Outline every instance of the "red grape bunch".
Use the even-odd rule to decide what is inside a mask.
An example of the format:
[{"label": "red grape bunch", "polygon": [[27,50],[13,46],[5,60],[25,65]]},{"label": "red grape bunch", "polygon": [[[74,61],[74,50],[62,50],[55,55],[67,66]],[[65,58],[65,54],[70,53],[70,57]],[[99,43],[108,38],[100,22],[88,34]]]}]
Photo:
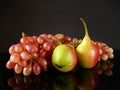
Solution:
[{"label": "red grape bunch", "polygon": [[20,74],[22,71],[25,76],[26,76],[30,75],[32,72],[36,75],[39,75],[42,69],[42,71],[47,71],[48,66],[50,62],[50,58],[53,51],[56,46],[62,43],[66,44],[69,43],[70,43],[71,38],[66,36],[65,38],[63,34],[58,34],[54,35],[50,34],[42,34],[37,37],[38,36],[24,36],[26,35],[22,33],[23,37],[21,38],[19,43],[15,44],[14,44],[9,48],[10,58],[8,62],[7,61],[6,66],[8,69],[12,69],[13,68],[16,73],[19,74]]},{"label": "red grape bunch", "polygon": [[100,60],[106,61],[110,58],[111,60],[114,56],[113,51],[113,49],[106,44],[107,43],[97,41],[93,43],[98,46],[100,55]]}]

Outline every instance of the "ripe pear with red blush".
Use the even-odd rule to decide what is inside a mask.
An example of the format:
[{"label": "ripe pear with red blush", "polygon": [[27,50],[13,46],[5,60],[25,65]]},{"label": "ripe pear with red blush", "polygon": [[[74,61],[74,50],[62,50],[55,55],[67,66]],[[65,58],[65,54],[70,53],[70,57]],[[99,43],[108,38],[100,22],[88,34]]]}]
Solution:
[{"label": "ripe pear with red blush", "polygon": [[85,30],[85,35],[81,43],[77,46],[76,51],[77,55],[79,60],[78,60],[81,66],[82,67],[86,69],[93,68],[97,63],[99,59],[99,49],[92,41],[89,36],[87,26],[83,18],[80,18],[80,19],[82,22],[84,26]]}]

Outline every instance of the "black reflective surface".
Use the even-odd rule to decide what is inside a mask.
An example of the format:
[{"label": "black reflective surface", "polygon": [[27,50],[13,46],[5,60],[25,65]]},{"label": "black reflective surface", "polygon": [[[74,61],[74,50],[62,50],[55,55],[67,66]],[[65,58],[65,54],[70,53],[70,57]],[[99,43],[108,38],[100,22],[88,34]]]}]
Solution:
[{"label": "black reflective surface", "polygon": [[1,53],[0,56],[0,90],[120,90],[120,50],[115,50],[114,52],[115,58],[111,60],[105,61],[107,62],[102,62],[98,63],[98,64],[95,68],[88,70],[78,69],[68,73],[63,73],[57,72],[54,70],[49,70],[49,71],[45,73],[41,73],[39,76],[31,75],[26,77],[21,74],[19,75],[15,74],[13,70],[8,70],[5,65],[9,58],[9,54],[7,53]]}]

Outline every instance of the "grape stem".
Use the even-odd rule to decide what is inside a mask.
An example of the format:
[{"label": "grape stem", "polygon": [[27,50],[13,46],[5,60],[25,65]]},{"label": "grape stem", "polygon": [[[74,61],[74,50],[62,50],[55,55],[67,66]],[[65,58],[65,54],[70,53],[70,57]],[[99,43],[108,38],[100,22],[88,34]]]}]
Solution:
[{"label": "grape stem", "polygon": [[22,32],[22,37],[24,37],[28,35],[24,32]]}]

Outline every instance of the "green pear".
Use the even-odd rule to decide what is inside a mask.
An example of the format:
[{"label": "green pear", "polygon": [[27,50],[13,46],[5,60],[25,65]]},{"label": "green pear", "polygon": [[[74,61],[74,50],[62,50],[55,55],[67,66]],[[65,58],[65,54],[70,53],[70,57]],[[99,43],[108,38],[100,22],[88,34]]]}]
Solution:
[{"label": "green pear", "polygon": [[77,55],[79,60],[78,60],[81,66],[81,67],[85,68],[89,68],[87,69],[94,67],[97,63],[99,59],[99,49],[92,41],[89,36],[87,27],[85,22],[83,18],[80,18],[80,19],[82,22],[84,26],[85,30],[85,35],[81,43],[77,46],[76,51]]},{"label": "green pear", "polygon": [[62,72],[68,72],[74,69],[77,63],[77,55],[74,47],[70,45],[62,44],[60,45],[58,45],[54,50],[52,56],[52,65],[58,70]]}]

